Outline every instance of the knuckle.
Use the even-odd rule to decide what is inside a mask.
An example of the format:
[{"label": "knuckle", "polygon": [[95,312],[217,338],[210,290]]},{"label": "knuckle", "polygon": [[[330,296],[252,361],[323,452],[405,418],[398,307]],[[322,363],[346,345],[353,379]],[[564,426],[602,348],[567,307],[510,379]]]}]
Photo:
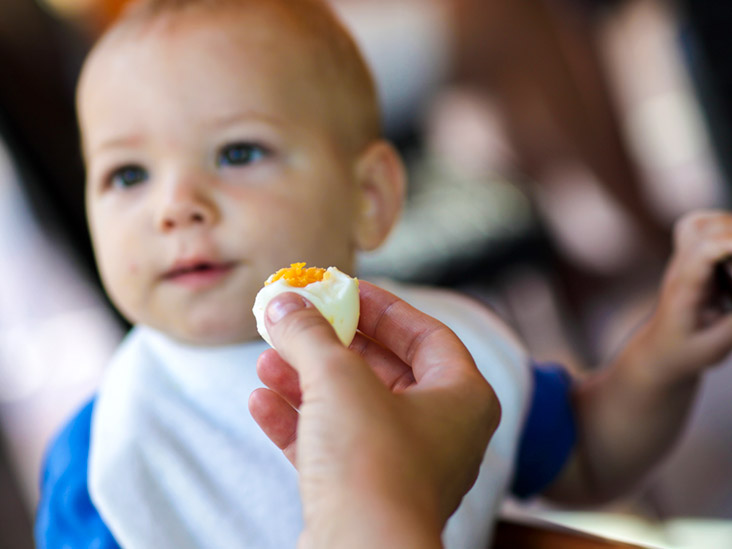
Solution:
[{"label": "knuckle", "polygon": [[354,368],[361,368],[364,363],[360,360],[350,351],[339,343],[329,348],[323,348],[317,358],[319,362],[318,368],[320,384],[324,382],[325,386],[343,388],[349,383],[353,383],[353,376]]},{"label": "knuckle", "polygon": [[306,309],[295,314],[291,314],[277,324],[275,336],[279,342],[295,342],[308,341],[312,340],[320,343],[324,337],[328,337],[328,331],[333,332],[329,324],[325,321],[317,310],[313,309]]},{"label": "knuckle", "polygon": [[732,216],[728,213],[721,210],[700,210],[684,214],[674,225],[673,229],[674,241],[676,244],[687,245],[720,231],[732,224]]},{"label": "knuckle", "polygon": [[476,402],[475,408],[480,418],[480,423],[491,433],[495,431],[500,423],[502,412],[502,408],[499,399],[492,386],[480,375],[480,380],[471,383]]},{"label": "knuckle", "polygon": [[698,244],[698,252],[697,252],[699,260],[707,263],[715,261],[718,257],[720,253],[720,248],[719,244],[716,240],[710,239],[706,239]]},{"label": "knuckle", "polygon": [[357,333],[348,348],[353,352],[361,356],[365,356],[366,354],[373,345],[372,341],[366,337],[358,333]]},{"label": "knuckle", "polygon": [[500,423],[502,416],[502,407],[499,399],[492,387],[488,384],[490,398],[489,402],[490,406],[489,415],[489,425],[492,432],[496,430]]},{"label": "knuckle", "polygon": [[699,233],[703,232],[705,224],[707,223],[707,216],[706,212],[700,212],[696,211],[683,215],[680,219],[674,223],[673,232],[674,241],[677,246],[682,246],[696,237]]}]

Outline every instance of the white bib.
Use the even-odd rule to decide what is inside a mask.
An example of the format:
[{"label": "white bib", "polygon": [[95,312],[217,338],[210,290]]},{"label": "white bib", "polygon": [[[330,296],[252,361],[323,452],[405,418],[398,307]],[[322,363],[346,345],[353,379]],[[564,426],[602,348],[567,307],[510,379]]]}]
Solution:
[{"label": "white bib", "polygon": [[[303,526],[296,471],[272,442],[262,432],[249,414],[247,401],[253,389],[262,386],[255,373],[256,358],[268,346],[262,342],[215,348],[186,346],[141,325],[132,330],[108,368],[93,413],[89,471],[89,491],[95,506],[121,546],[127,549],[179,549],[294,548]],[[529,378],[526,353],[499,321],[480,305],[451,293],[394,286],[398,294],[417,307],[448,324],[466,344],[481,370],[498,395],[502,405],[502,420],[486,454],[478,480],[448,524],[444,540],[449,549],[487,546],[497,510],[513,471],[514,456],[527,400]]]}]

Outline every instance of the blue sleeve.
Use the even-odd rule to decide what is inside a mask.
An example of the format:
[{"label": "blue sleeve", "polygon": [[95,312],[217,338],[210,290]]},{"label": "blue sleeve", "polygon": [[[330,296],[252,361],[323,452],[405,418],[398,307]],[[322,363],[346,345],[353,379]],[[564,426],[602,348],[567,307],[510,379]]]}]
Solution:
[{"label": "blue sleeve", "polygon": [[41,495],[34,529],[37,549],[119,549],[118,545],[93,505],[88,492],[87,477],[91,419],[94,401],[92,400],[84,406],[57,436],[48,449],[41,479]]},{"label": "blue sleeve", "polygon": [[527,419],[520,440],[516,470],[511,489],[512,493],[520,498],[526,498],[538,494],[554,480],[564,466],[576,443],[576,426],[570,399],[571,378],[566,370],[556,365],[539,365],[533,364],[532,369],[534,380],[534,389]]}]

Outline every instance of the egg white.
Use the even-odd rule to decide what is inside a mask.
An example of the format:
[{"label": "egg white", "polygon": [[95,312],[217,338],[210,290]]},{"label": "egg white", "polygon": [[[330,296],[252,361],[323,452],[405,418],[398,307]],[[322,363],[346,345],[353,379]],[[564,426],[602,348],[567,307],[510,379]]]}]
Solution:
[{"label": "egg white", "polygon": [[268,304],[274,297],[284,292],[292,292],[301,295],[309,300],[331,324],[342,343],[346,346],[350,344],[356,333],[360,311],[358,287],[358,280],[347,275],[334,267],[329,267],[322,281],[312,283],[304,287],[293,287],[283,278],[264,286],[258,293],[252,310],[256,320],[258,332],[269,345],[274,347],[265,324],[265,311]]}]

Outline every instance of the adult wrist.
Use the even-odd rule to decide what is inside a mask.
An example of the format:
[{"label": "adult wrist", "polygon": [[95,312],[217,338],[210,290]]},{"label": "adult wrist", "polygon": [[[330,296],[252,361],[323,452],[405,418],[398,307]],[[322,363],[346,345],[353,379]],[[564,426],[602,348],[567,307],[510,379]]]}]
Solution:
[{"label": "adult wrist", "polygon": [[306,528],[311,538],[312,547],[333,549],[345,547],[351,549],[370,548],[379,546],[404,548],[427,549],[442,547],[441,536],[446,520],[440,516],[438,498],[425,485],[409,488],[394,478],[389,484],[378,480],[370,483],[363,477],[363,483],[350,485],[337,493],[331,493],[332,497],[326,506],[319,506],[316,514],[309,516],[306,508]]},{"label": "adult wrist", "polygon": [[[313,532],[317,531],[321,533],[313,536],[313,547],[328,549],[340,549],[344,547],[351,549],[370,549],[374,547],[398,547],[402,549],[436,549],[442,547],[441,536],[444,525],[434,517],[413,506],[380,499],[372,506],[350,505],[347,513],[335,513],[326,519],[329,523],[324,525],[322,520],[318,528],[307,528]],[[354,494],[354,499],[360,497]]]}]

